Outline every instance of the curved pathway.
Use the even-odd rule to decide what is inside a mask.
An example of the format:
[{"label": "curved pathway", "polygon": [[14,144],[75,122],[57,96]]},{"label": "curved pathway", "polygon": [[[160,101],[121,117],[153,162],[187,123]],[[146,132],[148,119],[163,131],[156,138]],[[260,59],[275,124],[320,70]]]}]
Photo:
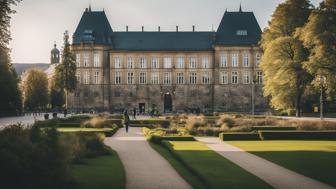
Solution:
[{"label": "curved pathway", "polygon": [[191,189],[191,187],[175,170],[169,163],[154,150],[151,147],[141,133],[141,128],[130,128],[129,133],[125,133],[125,129],[121,128],[112,138],[106,138],[105,143],[115,150],[118,154],[125,168],[126,174],[126,189]]},{"label": "curved pathway", "polygon": [[333,187],[321,182],[302,175],[271,162],[250,153],[244,151],[236,147],[226,143],[217,138],[202,137],[198,137],[197,140],[204,143],[212,149],[227,159],[238,165],[244,169],[260,178],[271,185],[275,188],[282,189],[333,189]]}]

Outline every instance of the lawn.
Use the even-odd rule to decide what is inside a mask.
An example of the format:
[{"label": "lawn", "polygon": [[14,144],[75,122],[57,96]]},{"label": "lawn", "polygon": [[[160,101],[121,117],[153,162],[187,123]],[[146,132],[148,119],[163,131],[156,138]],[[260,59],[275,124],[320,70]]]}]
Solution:
[{"label": "lawn", "polygon": [[[272,187],[257,177],[244,170],[230,161],[221,156],[215,152],[211,150],[205,145],[197,141],[164,141],[163,144],[171,150],[176,158],[186,166],[193,175],[197,175],[209,188],[219,189],[220,188],[229,188],[233,189],[238,188],[260,189],[265,188],[272,188]],[[190,176],[181,171],[177,167],[182,163],[178,164],[171,163],[179,172],[185,178]],[[192,181],[190,185],[193,185]],[[187,178],[186,180],[190,182]]]},{"label": "lawn", "polygon": [[231,141],[226,143],[228,143],[236,146],[240,148],[264,158],[275,163],[304,175],[321,181],[331,185],[336,186],[336,173],[335,175],[336,165],[335,161],[336,159],[336,141]]},{"label": "lawn", "polygon": [[72,170],[74,177],[83,189],[125,189],[125,172],[122,164],[116,152],[112,152],[114,154],[106,156],[102,156],[95,158],[86,159],[87,164],[77,164],[73,165]]}]

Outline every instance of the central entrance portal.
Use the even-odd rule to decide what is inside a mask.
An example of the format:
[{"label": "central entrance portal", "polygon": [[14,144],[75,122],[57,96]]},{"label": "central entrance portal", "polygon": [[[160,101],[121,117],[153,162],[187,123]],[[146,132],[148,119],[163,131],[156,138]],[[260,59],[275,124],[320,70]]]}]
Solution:
[{"label": "central entrance portal", "polygon": [[170,93],[166,93],[164,96],[164,113],[167,113],[172,112],[172,97]]},{"label": "central entrance portal", "polygon": [[139,113],[141,114],[145,113],[145,103],[139,103]]}]

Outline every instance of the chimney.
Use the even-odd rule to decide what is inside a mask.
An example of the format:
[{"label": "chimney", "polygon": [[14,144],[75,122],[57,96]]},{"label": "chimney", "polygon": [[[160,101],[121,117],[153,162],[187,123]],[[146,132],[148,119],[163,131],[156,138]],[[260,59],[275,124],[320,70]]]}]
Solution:
[{"label": "chimney", "polygon": [[193,28],[193,32],[195,32],[195,25],[193,25],[192,28]]},{"label": "chimney", "polygon": [[178,26],[176,26],[176,32],[178,32]]},{"label": "chimney", "polygon": [[160,26],[158,26],[158,32],[162,31],[160,30]]},{"label": "chimney", "polygon": [[142,26],[142,32],[144,32],[144,26]]},{"label": "chimney", "polygon": [[128,26],[126,26],[126,32],[128,32]]}]

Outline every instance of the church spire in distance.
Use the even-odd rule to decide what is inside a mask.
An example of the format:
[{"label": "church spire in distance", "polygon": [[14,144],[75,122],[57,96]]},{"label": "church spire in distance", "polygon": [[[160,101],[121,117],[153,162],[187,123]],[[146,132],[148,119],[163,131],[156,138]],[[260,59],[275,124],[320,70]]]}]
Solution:
[{"label": "church spire in distance", "polygon": [[240,2],[240,5],[239,12],[242,12],[242,7]]}]

